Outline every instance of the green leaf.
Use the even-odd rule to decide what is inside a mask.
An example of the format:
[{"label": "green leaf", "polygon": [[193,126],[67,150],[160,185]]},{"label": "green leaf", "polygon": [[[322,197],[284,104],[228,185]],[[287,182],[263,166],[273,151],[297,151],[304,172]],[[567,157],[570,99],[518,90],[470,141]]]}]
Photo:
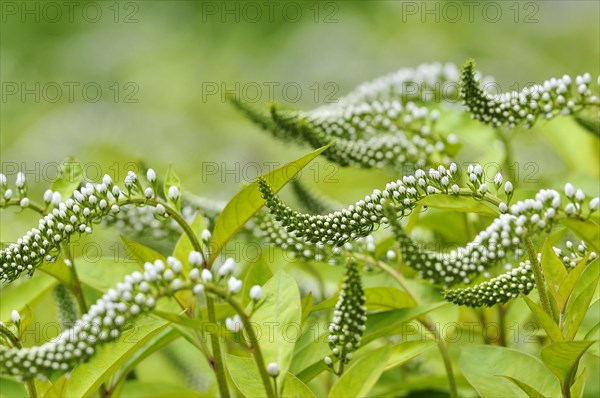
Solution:
[{"label": "green leaf", "polygon": [[551,317],[541,307],[526,296],[522,294],[522,297],[531,311],[536,317],[540,324],[544,329],[553,342],[563,341],[564,338],[559,327]]},{"label": "green leaf", "polygon": [[272,272],[267,264],[261,256],[256,262],[251,265],[246,273],[243,284],[241,296],[242,304],[246,305],[251,301],[249,294],[250,290],[254,285],[258,285],[262,286],[273,276]]},{"label": "green leaf", "polygon": [[[381,337],[398,334],[402,334],[407,331],[402,327],[409,321],[448,304],[447,302],[441,302],[415,307],[411,307],[376,313],[369,315],[366,324],[366,329],[360,344],[363,347],[369,343]],[[327,368],[321,357],[320,359],[297,374],[297,375],[303,382],[307,383]]]},{"label": "green leaf", "polygon": [[600,226],[596,223],[590,220],[585,221],[572,218],[563,218],[559,221],[568,228],[577,236],[581,239],[585,241],[590,248],[597,253],[600,252]]},{"label": "green leaf", "polygon": [[[404,291],[390,287],[375,287],[364,289],[366,300],[365,304],[369,310],[389,310],[414,306],[415,304],[414,300]],[[338,301],[339,293],[312,307],[313,312],[317,311],[333,309]]]},{"label": "green leaf", "polygon": [[71,197],[73,193],[79,186],[83,179],[82,169],[81,165],[77,159],[73,157],[67,157],[61,166],[60,175],[58,176],[52,181],[50,189],[60,193],[63,199],[63,201]]},{"label": "green leaf", "polygon": [[125,276],[139,270],[138,264],[131,261],[117,259],[116,262],[114,258],[106,257],[100,257],[97,261],[91,262],[86,261],[82,258],[78,256],[74,261],[78,276],[82,283],[102,293],[104,293],[124,280]]},{"label": "green leaf", "polygon": [[123,333],[117,341],[109,343],[98,348],[95,355],[87,363],[77,366],[71,374],[71,380],[67,388],[67,392],[64,396],[75,397],[81,397],[90,395],[99,388],[101,384],[105,382],[132,356],[151,339],[168,326],[166,321],[153,318],[142,318],[137,321],[132,329]]},{"label": "green leaf", "polygon": [[69,381],[66,377],[62,376],[52,384],[52,385],[44,394],[44,398],[54,398],[65,397],[66,392]]},{"label": "green leaf", "polygon": [[579,398],[583,397],[583,395],[587,378],[587,369],[584,368],[579,377],[578,376],[571,387],[571,397],[575,398]]},{"label": "green leaf", "polygon": [[253,359],[249,357],[242,357],[226,354],[226,365],[233,381],[236,386],[245,397],[262,397],[267,396],[263,385],[261,376]]},{"label": "green leaf", "polygon": [[128,381],[120,392],[119,397],[126,398],[152,398],[156,397],[167,398],[182,398],[205,397],[208,395],[203,394],[188,387],[180,385],[172,385],[161,382],[147,382],[137,381]]},{"label": "green leaf", "polygon": [[[192,267],[189,262],[189,255],[191,251],[195,250],[187,234],[184,232],[179,239],[172,255],[182,262],[183,270],[183,275],[188,275]],[[190,226],[201,245],[202,245],[201,234],[206,228],[204,218],[202,213],[198,212]],[[206,252],[206,248],[203,246],[201,251]]]},{"label": "green leaf", "polygon": [[310,292],[301,300],[302,315],[301,320],[303,325],[311,313],[312,312],[313,304],[313,298],[312,291],[308,291]]},{"label": "green leaf", "polygon": [[44,262],[38,269],[49,275],[53,277],[59,281],[67,287],[73,287],[73,274],[64,262],[62,258],[58,258],[55,262],[50,263]]},{"label": "green leaf", "polygon": [[495,217],[499,215],[499,210],[486,202],[469,197],[457,196],[453,196],[442,194],[435,194],[431,195],[427,195],[417,202],[421,205],[436,208],[461,212],[470,213],[476,213]]},{"label": "green leaf", "polygon": [[588,310],[591,301],[597,288],[598,282],[600,278],[600,263],[597,258],[587,266],[580,277],[567,303],[564,318],[563,334],[567,340],[572,340],[575,336]]},{"label": "green leaf", "polygon": [[137,262],[140,267],[143,267],[145,262],[153,262],[158,259],[166,262],[166,258],[161,254],[153,249],[134,241],[127,238],[121,235],[120,237],[126,250],[131,258],[132,259]]},{"label": "green leaf", "polygon": [[570,271],[559,287],[557,296],[557,300],[561,314],[564,310],[569,298],[571,295],[575,286],[581,275],[586,268],[587,264],[587,257],[570,270]]},{"label": "green leaf", "polygon": [[[217,219],[212,235],[212,243],[215,250],[211,253],[210,262],[212,263],[226,244],[243,226],[258,210],[264,206],[265,202],[259,190],[257,181],[244,188],[229,201]],[[275,193],[277,192],[292,179],[306,166],[315,158],[329,147],[331,144],[318,149],[263,176]]]},{"label": "green leaf", "polygon": [[528,397],[535,398],[545,398],[544,396],[532,387],[527,384],[526,383],[515,378],[510,376],[500,375],[498,375],[505,378],[510,381],[516,385],[527,394]]},{"label": "green leaf", "polygon": [[0,320],[8,322],[11,318],[11,313],[13,309],[22,313],[25,309],[27,305],[33,306],[57,285],[57,281],[50,276],[40,273],[36,273],[32,278],[24,283],[2,285],[0,305]]},{"label": "green leaf", "polygon": [[386,345],[357,360],[349,367],[335,383],[332,387],[329,393],[328,397],[365,397],[368,393],[378,381],[386,366],[387,361],[390,355],[390,347]]},{"label": "green leaf", "polygon": [[553,298],[557,301],[558,290],[560,285],[567,276],[567,271],[564,265],[554,251],[551,244],[548,239],[546,239],[543,246],[542,251],[541,262],[543,269],[545,279],[548,285]]},{"label": "green leaf", "polygon": [[408,341],[397,344],[390,348],[390,356],[389,356],[384,370],[388,370],[399,366],[437,345],[436,341],[430,340],[415,340],[413,341]]},{"label": "green leaf", "polygon": [[[169,165],[165,178],[163,186],[163,194],[166,199],[171,205],[177,209],[179,209],[181,193],[181,184],[179,178],[174,171],[172,165]],[[174,201],[169,197],[169,190],[172,186],[176,187],[179,193],[179,197]]]},{"label": "green leaf", "polygon": [[292,374],[288,372],[284,379],[283,389],[281,395],[282,398],[310,398],[315,396],[308,386]]},{"label": "green leaf", "polygon": [[[295,343],[300,334],[301,310],[301,303],[299,290],[295,280],[287,274],[281,271],[273,276],[263,287],[263,300],[252,315],[252,324],[255,329],[259,345],[266,363],[275,362],[279,364],[280,374],[278,381],[279,386],[288,370],[292,360]],[[246,310],[250,312],[252,304],[250,304]]]},{"label": "green leaf", "polygon": [[506,376],[521,380],[527,380],[530,387],[547,397],[562,396],[559,382],[556,378],[544,365],[538,358],[524,352],[508,348],[488,345],[471,345],[462,347],[460,358],[460,367],[464,376],[481,397],[528,397],[522,390],[506,378]]},{"label": "green leaf", "polygon": [[579,125],[587,131],[591,133],[600,138],[600,120],[597,118],[588,117],[581,115],[575,115],[575,119]]},{"label": "green leaf", "polygon": [[546,366],[557,376],[561,384],[565,388],[570,388],[576,372],[579,360],[584,353],[594,342],[592,341],[572,341],[568,342],[561,342],[553,343],[545,347],[541,351],[541,357]]}]

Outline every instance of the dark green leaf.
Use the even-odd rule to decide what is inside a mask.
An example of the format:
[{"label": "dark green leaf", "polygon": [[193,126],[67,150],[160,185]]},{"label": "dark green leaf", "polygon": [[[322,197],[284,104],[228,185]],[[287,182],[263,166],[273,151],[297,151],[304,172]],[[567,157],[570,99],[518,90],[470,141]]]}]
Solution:
[{"label": "dark green leaf", "polygon": [[387,361],[390,355],[390,346],[384,346],[353,362],[332,387],[329,393],[329,397],[365,397],[378,381],[386,366]]}]

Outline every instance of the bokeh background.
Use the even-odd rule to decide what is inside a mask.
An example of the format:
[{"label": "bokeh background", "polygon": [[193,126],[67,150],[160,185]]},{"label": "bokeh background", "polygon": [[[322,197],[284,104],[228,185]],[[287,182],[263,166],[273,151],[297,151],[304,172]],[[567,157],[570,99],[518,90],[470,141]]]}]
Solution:
[{"label": "bokeh background", "polygon": [[[162,173],[172,164],[180,177],[185,191],[226,201],[247,181],[308,151],[277,140],[262,132],[224,100],[227,92],[262,107],[272,100],[300,109],[309,109],[335,100],[360,83],[399,69],[433,61],[461,64],[471,56],[485,74],[494,76],[502,89],[509,90],[563,74],[600,73],[600,1],[336,1],[147,1],[43,2],[1,1],[0,56],[0,164],[11,180],[19,168],[26,172],[33,195],[42,193],[56,173],[56,167],[66,156],[76,156],[83,164],[86,178],[97,181],[105,172],[122,181],[128,169],[141,160]],[[568,180],[597,197],[600,173],[598,139],[578,128],[572,120],[560,118],[529,131],[516,131],[513,137],[514,160],[522,176],[535,171],[531,185],[525,177],[516,180],[524,195],[541,187],[560,189]],[[303,177],[310,184],[346,203],[397,176],[393,171],[342,170],[320,159]],[[492,131],[473,122],[468,127],[452,119],[443,126],[464,144],[459,161],[501,162],[502,151]],[[9,242],[24,234],[38,216],[11,210],[0,212],[0,241]],[[182,377],[179,369],[166,369],[159,375],[147,369],[158,380]],[[118,241],[118,231],[99,231],[112,242]],[[597,384],[591,387],[591,397],[597,392]]]}]

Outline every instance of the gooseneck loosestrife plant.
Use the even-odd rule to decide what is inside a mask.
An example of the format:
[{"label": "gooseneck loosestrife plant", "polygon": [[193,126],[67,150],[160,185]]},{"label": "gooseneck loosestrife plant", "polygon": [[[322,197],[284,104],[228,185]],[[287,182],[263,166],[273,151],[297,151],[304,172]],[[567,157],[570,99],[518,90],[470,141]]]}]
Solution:
[{"label": "gooseneck loosestrife plant", "polygon": [[[459,395],[456,364],[431,312],[444,304],[423,293],[424,285],[452,304],[474,308],[498,306],[501,317],[514,300],[523,300],[543,329],[541,359],[553,381],[542,392],[541,382],[512,374],[494,374],[503,388],[521,389],[530,396],[557,394],[567,397],[581,393],[586,373],[577,368],[583,353],[595,342],[593,333],[583,337],[580,328],[596,289],[598,278],[598,197],[591,197],[565,180],[563,192],[545,188],[521,200],[513,200],[517,189],[504,169],[490,176],[478,162],[462,168],[454,160],[460,149],[460,131],[446,132],[443,117],[463,113],[498,130],[505,143],[519,130],[559,116],[575,116],[581,127],[597,134],[598,90],[589,74],[553,78],[517,92],[488,95],[485,85],[494,80],[481,77],[471,60],[461,70],[455,65],[429,64],[397,72],[362,85],[336,103],[308,111],[287,110],[277,104],[264,111],[232,98],[233,104],[272,136],[312,147],[315,151],[246,185],[229,203],[220,203],[185,192],[171,168],[163,178],[150,168],[142,178],[131,170],[120,185],[107,175],[97,182],[83,181],[78,163],[71,158],[39,202],[29,196],[26,175],[18,172],[14,186],[0,174],[1,208],[20,207],[40,214],[39,224],[0,251],[0,279],[5,285],[42,271],[59,281],[53,293],[64,330],[56,337],[39,345],[24,347],[20,338],[31,319],[23,319],[15,308],[8,323],[0,324],[0,374],[24,382],[31,397],[62,384],[63,391],[83,391],[86,396],[98,390],[102,397],[116,396],[139,361],[165,343],[151,338],[167,328],[171,339],[183,336],[203,355],[213,372],[220,395],[315,396],[313,380],[329,372],[337,380],[319,395],[346,396],[367,394],[385,370],[394,369],[432,346],[431,338],[398,343],[392,336],[403,336],[403,324],[415,321],[428,329],[440,353],[451,397]],[[343,167],[386,169],[398,176],[346,208],[294,180],[292,190],[302,210],[293,210],[276,193],[318,154]],[[273,274],[262,260],[247,267],[222,254],[233,236],[244,242],[256,242],[280,250],[292,265],[311,267],[323,263],[346,268],[338,296],[314,305],[312,293],[301,298],[296,281],[283,271]],[[71,246],[79,236],[91,234],[99,224],[116,227],[129,237],[123,239],[140,269],[119,278],[109,290],[91,294],[82,273],[82,259],[73,257]],[[470,238],[448,250],[424,247],[411,233],[426,208],[474,214],[476,221],[465,216]],[[84,378],[77,369],[104,366],[94,362],[106,346],[124,344],[122,337],[135,323],[150,319],[161,320],[136,349],[144,354],[122,358],[112,373],[93,372]],[[306,327],[308,319],[318,319],[324,309],[334,310],[323,339],[310,341],[313,331]],[[364,276],[384,272],[401,289],[363,287]],[[300,325],[298,340],[285,340],[265,334],[264,326],[271,324],[280,332],[289,324]],[[136,242],[132,238],[164,242],[160,252]],[[468,368],[463,368],[468,381],[479,391],[479,383]],[[383,302],[377,292],[393,292],[393,299]],[[579,238],[578,244],[563,238],[567,230]],[[352,380],[367,373],[371,375],[358,385]],[[535,290],[540,304],[526,296]],[[505,347],[505,360],[515,353]]]}]

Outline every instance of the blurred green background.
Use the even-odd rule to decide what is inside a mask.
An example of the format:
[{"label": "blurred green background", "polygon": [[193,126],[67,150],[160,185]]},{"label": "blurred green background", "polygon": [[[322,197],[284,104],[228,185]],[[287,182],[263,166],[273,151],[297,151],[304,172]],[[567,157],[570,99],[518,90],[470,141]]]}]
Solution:
[{"label": "blurred green background", "polygon": [[[270,138],[223,100],[226,90],[260,106],[274,100],[299,109],[310,109],[343,95],[360,83],[399,69],[435,61],[461,64],[471,56],[485,75],[493,75],[505,91],[562,74],[600,73],[600,1],[516,1],[484,2],[384,1],[296,2],[126,1],[74,2],[1,2],[0,69],[1,91],[0,114],[0,160],[3,170],[12,180],[18,168],[25,169],[33,195],[42,193],[56,173],[56,166],[69,154],[82,161],[87,179],[98,180],[105,172],[122,181],[128,169],[140,160],[163,173],[171,163],[182,179],[183,188],[199,195],[226,200],[238,190],[241,184],[308,151]],[[560,189],[569,180],[592,196],[598,196],[599,162],[598,139],[582,131],[569,118],[559,118],[529,131],[516,131],[513,138],[514,161],[519,162],[518,195],[525,196],[541,187]],[[342,202],[350,202],[397,176],[391,171],[340,170],[322,159],[305,171],[304,179]],[[444,131],[457,134],[464,146],[459,161],[501,162],[502,153],[491,129],[453,117],[441,122]],[[33,225],[38,215],[10,210],[0,212],[0,242],[11,242]],[[118,241],[118,231],[100,231],[111,242]],[[162,379],[167,379],[178,370],[167,369]]]}]

